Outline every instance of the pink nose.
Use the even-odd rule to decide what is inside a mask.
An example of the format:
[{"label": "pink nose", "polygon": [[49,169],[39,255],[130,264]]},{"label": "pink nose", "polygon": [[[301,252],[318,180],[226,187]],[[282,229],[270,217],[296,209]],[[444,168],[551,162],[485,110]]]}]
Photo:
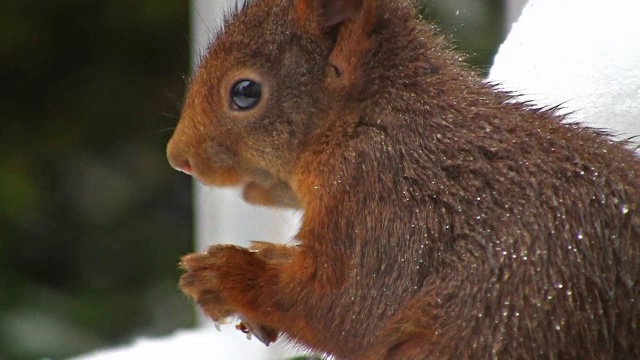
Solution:
[{"label": "pink nose", "polygon": [[186,174],[191,175],[192,173],[192,168],[187,158],[178,158],[178,161],[174,158],[169,158],[169,161],[171,165],[174,169],[182,172]]},{"label": "pink nose", "polygon": [[177,167],[176,166],[176,170],[180,171],[186,174],[191,175],[191,166],[187,159],[185,162],[185,163]]},{"label": "pink nose", "polygon": [[174,144],[173,141],[170,141],[167,148],[167,157],[170,164],[174,169],[190,175],[192,174],[192,167],[190,163],[189,159],[183,152],[179,150],[179,147]]}]

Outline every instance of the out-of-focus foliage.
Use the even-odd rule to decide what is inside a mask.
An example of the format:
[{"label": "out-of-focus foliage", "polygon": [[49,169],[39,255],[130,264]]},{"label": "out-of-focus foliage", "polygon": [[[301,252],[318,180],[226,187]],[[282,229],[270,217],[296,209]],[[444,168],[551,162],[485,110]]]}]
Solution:
[{"label": "out-of-focus foliage", "polygon": [[[189,72],[188,2],[157,0],[123,1],[34,0],[0,1],[0,359],[58,358],[125,341],[136,335],[163,335],[177,327],[193,325],[192,305],[177,291],[177,258],[191,249],[191,196],[189,179],[171,171],[165,161],[164,148],[178,115],[184,90],[183,76]],[[485,68],[500,39],[502,28],[502,0],[422,0],[427,18],[437,23],[480,70]]]},{"label": "out-of-focus foliage", "polygon": [[447,37],[453,43],[454,47],[466,56],[468,64],[475,68],[479,73],[487,74],[498,46],[505,39],[505,4],[507,0],[418,0],[417,4],[424,19],[436,25]]},{"label": "out-of-focus foliage", "polygon": [[158,335],[192,323],[192,308],[176,289],[178,255],[190,249],[191,233],[190,180],[171,171],[164,158],[164,147],[174,125],[184,87],[183,75],[189,70],[188,3],[177,1],[136,1],[12,0],[0,2],[0,307],[0,359],[60,357],[125,340],[138,333]]}]

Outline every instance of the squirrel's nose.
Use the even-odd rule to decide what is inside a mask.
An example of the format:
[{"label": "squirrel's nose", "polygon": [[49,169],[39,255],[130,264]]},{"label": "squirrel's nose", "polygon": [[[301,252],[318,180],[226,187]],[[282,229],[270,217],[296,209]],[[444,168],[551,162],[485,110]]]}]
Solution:
[{"label": "squirrel's nose", "polygon": [[188,159],[185,158],[182,162],[178,163],[180,165],[172,165],[174,169],[175,169],[184,173],[191,175],[191,166],[188,160]]},{"label": "squirrel's nose", "polygon": [[182,151],[180,151],[179,146],[175,143],[174,139],[171,139],[167,147],[167,157],[170,164],[174,169],[185,173],[191,176],[192,172],[192,169],[190,161],[187,155]]}]

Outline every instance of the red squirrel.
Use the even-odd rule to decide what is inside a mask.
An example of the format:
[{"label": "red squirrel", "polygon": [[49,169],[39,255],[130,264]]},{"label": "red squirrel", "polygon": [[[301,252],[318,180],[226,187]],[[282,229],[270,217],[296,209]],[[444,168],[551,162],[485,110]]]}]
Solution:
[{"label": "red squirrel", "polygon": [[167,149],[170,165],[211,186],[242,186],[245,200],[262,205],[299,207],[303,212],[301,227],[292,245],[256,243],[250,248],[222,245],[183,257],[180,287],[215,322],[239,315],[241,331],[256,332],[267,344],[280,336],[313,351],[337,359],[640,359],[640,158],[626,142],[616,141],[606,133],[567,121],[552,109],[534,109],[477,76],[433,27],[420,21],[409,0],[254,0],[230,18],[201,61],[188,90],[181,118]]}]

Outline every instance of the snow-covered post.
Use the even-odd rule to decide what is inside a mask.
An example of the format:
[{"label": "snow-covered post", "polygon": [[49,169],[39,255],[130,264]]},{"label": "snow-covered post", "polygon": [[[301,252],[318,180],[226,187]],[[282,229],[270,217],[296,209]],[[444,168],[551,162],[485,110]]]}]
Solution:
[{"label": "snow-covered post", "polygon": [[[300,218],[292,211],[263,208],[250,205],[242,201],[238,189],[230,189],[208,188],[194,181],[195,238],[196,250],[202,250],[215,243],[233,243],[243,246],[247,246],[251,240],[278,241],[286,241],[294,235]],[[225,13],[228,14],[230,10],[240,4],[243,0],[193,0],[191,12],[192,36],[192,57],[194,66],[222,25]],[[282,358],[281,352],[273,347],[269,348],[254,349],[245,355],[246,350],[236,348],[229,351],[236,358],[243,356],[253,359]],[[225,329],[225,332],[232,332],[239,337],[245,336],[235,329]],[[202,319],[203,324],[209,323],[209,319]],[[217,335],[212,332],[211,336]]]}]

